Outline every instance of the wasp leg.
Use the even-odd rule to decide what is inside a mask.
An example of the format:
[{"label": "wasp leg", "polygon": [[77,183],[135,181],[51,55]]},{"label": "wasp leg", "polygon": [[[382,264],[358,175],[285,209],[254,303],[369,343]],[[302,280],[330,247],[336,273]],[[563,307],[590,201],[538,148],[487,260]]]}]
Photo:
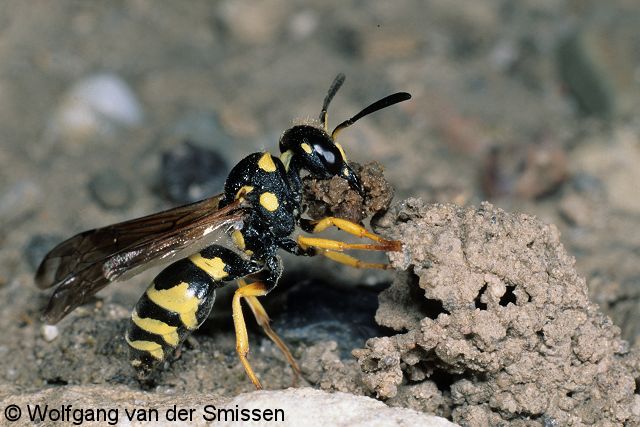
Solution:
[{"label": "wasp leg", "polygon": [[366,238],[390,246],[397,246],[400,250],[400,242],[385,239],[369,231],[361,225],[355,223],[341,218],[333,217],[326,217],[319,220],[313,220],[301,219],[300,224],[303,230],[314,234],[323,231],[329,227],[334,226],[343,231],[361,238]]},{"label": "wasp leg", "polygon": [[385,243],[377,244],[358,244],[321,238],[317,238],[304,236],[298,236],[297,243],[305,250],[311,247],[336,251],[341,252],[345,250],[360,250],[383,251],[397,251],[401,250],[401,244],[397,241],[386,241]]},{"label": "wasp leg", "polygon": [[255,282],[249,285],[241,287],[235,291],[232,303],[232,312],[236,336],[236,349],[241,362],[247,374],[257,389],[262,389],[262,386],[250,365],[246,357],[249,351],[249,346],[247,330],[240,302],[241,298],[254,297],[266,295],[268,291],[266,285],[261,282]]},{"label": "wasp leg", "polygon": [[312,220],[302,219],[299,224],[304,231],[315,234],[323,231],[329,227],[334,226],[343,231],[361,238],[365,238],[377,242],[377,245],[361,245],[347,244],[343,242],[339,242],[339,244],[328,244],[326,239],[315,239],[324,241],[328,245],[332,245],[331,247],[314,244],[312,239],[308,241],[309,245],[323,248],[341,251],[345,249],[377,250],[392,251],[401,251],[401,242],[398,241],[385,239],[369,231],[360,225],[347,220],[335,217],[326,217],[320,220]]},{"label": "wasp leg", "polygon": [[299,253],[304,255],[315,254],[320,254],[337,262],[357,268],[387,269],[391,267],[386,264],[366,262],[340,252],[351,249],[356,250],[401,251],[401,242],[393,240],[387,240],[369,231],[360,225],[344,219],[333,217],[326,217],[320,220],[312,220],[302,219],[299,224],[303,230],[312,233],[318,233],[326,229],[332,225],[343,231],[361,238],[366,238],[377,243],[374,244],[356,244],[326,239],[303,236],[298,236],[297,243],[300,248]]},{"label": "wasp leg", "polygon": [[[293,385],[295,385],[301,374],[300,368],[285,343],[275,332],[270,325],[270,319],[266,311],[262,305],[258,300],[256,296],[246,296],[245,298],[257,322],[263,329],[265,333],[274,343],[284,355],[291,367],[294,373],[294,378]],[[248,286],[244,279],[238,279],[238,287],[243,287]]]},{"label": "wasp leg", "polygon": [[375,250],[395,251],[400,249],[394,245],[388,247],[384,245],[358,244],[352,244],[344,242],[326,239],[302,236],[298,236],[298,240],[288,239],[284,239],[279,242],[279,246],[288,252],[298,256],[311,256],[322,255],[335,261],[357,268],[388,269],[391,267],[386,264],[365,262],[341,252],[348,249]]},{"label": "wasp leg", "polygon": [[355,268],[366,269],[393,269],[389,264],[379,263],[374,263],[366,262],[351,256],[347,254],[335,251],[329,250],[324,250],[320,254],[330,259],[339,263],[347,265]]},{"label": "wasp leg", "polygon": [[[248,335],[241,305],[241,298],[247,299],[252,311],[256,306],[250,301],[252,298],[257,302],[256,297],[268,294],[276,285],[282,273],[282,265],[279,256],[271,256],[266,259],[264,264],[259,272],[252,273],[241,275],[244,276],[250,275],[256,282],[241,287],[235,291],[232,303],[232,313],[236,335],[236,350],[243,366],[247,374],[257,389],[262,389],[262,386],[250,365],[246,357],[249,351]],[[258,304],[267,319],[266,313],[259,302]]]},{"label": "wasp leg", "polygon": [[340,241],[302,236],[298,236],[297,244],[299,249],[291,252],[295,254],[309,256],[318,255],[322,255],[337,262],[357,268],[386,269],[392,268],[388,264],[374,263],[363,261],[341,252],[347,249],[374,250],[394,251],[399,249],[394,247],[390,248],[383,245],[357,244],[353,244]]}]

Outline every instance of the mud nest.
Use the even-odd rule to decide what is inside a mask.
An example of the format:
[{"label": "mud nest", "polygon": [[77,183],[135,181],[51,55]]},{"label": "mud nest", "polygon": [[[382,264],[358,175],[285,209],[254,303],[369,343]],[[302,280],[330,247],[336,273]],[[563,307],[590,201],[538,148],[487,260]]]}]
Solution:
[{"label": "mud nest", "polygon": [[509,214],[486,203],[479,208],[464,209],[451,205],[426,205],[415,198],[393,207],[378,222],[377,231],[404,242],[404,251],[390,254],[392,265],[400,270],[391,286],[380,295],[376,322],[397,331],[396,335],[367,340],[366,348],[353,351],[362,370],[362,381],[368,390],[392,405],[409,407],[445,416],[463,425],[475,426],[498,425],[532,426],[589,425],[638,425],[640,421],[640,395],[636,389],[640,376],[639,356],[620,337],[620,330],[589,301],[585,281],[576,272],[573,259],[563,249],[557,229],[530,216]]},{"label": "mud nest", "polygon": [[330,179],[320,180],[308,176],[303,179],[303,199],[306,205],[308,216],[313,219],[318,219],[330,216],[340,217],[358,223],[369,216],[387,210],[393,198],[394,191],[392,187],[383,175],[383,168],[381,164],[374,161],[363,166],[355,162],[350,162],[350,165],[359,177],[365,193],[364,198],[350,187],[346,180],[337,176]]}]

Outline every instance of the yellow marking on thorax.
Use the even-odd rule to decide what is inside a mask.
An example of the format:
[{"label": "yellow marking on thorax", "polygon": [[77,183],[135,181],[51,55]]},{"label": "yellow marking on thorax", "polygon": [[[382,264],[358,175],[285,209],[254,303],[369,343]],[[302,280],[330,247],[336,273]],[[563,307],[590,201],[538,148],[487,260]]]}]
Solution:
[{"label": "yellow marking on thorax", "polygon": [[335,145],[337,147],[341,154],[342,158],[344,162],[347,162],[347,158],[345,153],[342,147],[339,143],[336,142]]},{"label": "yellow marking on thorax", "polygon": [[302,143],[301,146],[304,151],[308,154],[311,154],[313,150],[312,150],[311,146],[307,143]]},{"label": "yellow marking on thorax", "polygon": [[345,167],[343,170],[343,175],[345,176],[349,176],[349,169]]},{"label": "yellow marking on thorax", "polygon": [[243,200],[245,195],[253,191],[254,187],[252,186],[244,186],[240,188],[236,194],[235,198],[236,200],[240,199]]},{"label": "yellow marking on thorax", "polygon": [[276,167],[275,163],[274,163],[270,153],[264,153],[264,155],[259,159],[258,164],[259,168],[267,172],[272,172],[276,171]]},{"label": "yellow marking on thorax", "polygon": [[244,237],[241,232],[240,230],[236,230],[232,232],[231,236],[233,241],[237,247],[241,250],[245,250],[245,244]]},{"label": "yellow marking on thorax", "polygon": [[145,331],[154,334],[162,336],[165,342],[173,347],[177,347],[179,341],[179,337],[177,331],[177,327],[171,326],[162,321],[156,319],[139,317],[138,313],[134,310],[132,314],[132,322]]},{"label": "yellow marking on thorax", "polygon": [[189,260],[198,267],[207,273],[211,277],[215,280],[218,281],[229,275],[224,269],[226,265],[221,258],[217,257],[210,259],[206,258],[202,256],[198,253],[197,253],[189,257]]},{"label": "yellow marking on thorax", "polygon": [[172,311],[178,313],[183,324],[189,329],[197,329],[197,324],[196,313],[201,301],[193,293],[189,288],[188,283],[182,282],[181,283],[169,289],[157,290],[154,282],[146,291],[147,295],[152,302],[166,310]]},{"label": "yellow marking on thorax", "polygon": [[284,165],[286,171],[288,172],[290,164],[291,159],[293,155],[292,150],[288,150],[281,154],[280,159]]},{"label": "yellow marking on thorax", "polygon": [[152,357],[158,360],[163,360],[164,356],[163,350],[160,344],[152,341],[139,340],[131,341],[127,334],[125,338],[127,342],[132,348],[149,353]]},{"label": "yellow marking on thorax", "polygon": [[279,205],[278,199],[277,199],[276,195],[270,192],[265,192],[260,195],[259,202],[265,209],[272,212],[278,209]]}]

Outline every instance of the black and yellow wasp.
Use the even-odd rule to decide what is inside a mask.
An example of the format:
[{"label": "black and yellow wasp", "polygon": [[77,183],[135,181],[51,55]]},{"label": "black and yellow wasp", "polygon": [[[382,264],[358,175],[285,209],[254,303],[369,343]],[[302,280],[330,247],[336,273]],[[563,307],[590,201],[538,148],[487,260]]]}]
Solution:
[{"label": "black and yellow wasp", "polygon": [[[357,176],[348,164],[344,150],[335,140],[338,133],[366,115],[410,98],[409,93],[396,93],[375,102],[328,133],[327,107],[346,78],[340,73],[333,82],[322,106],[319,123],[296,125],[285,131],[279,140],[280,158],[265,152],[253,153],[241,160],[230,172],[222,194],[202,201],[136,219],[81,233],[59,244],[44,258],[36,274],[36,282],[40,288],[56,287],[42,318],[53,325],[111,282],[128,278],[155,264],[177,259],[156,276],[133,310],[125,338],[130,349],[130,358],[141,379],[148,378],[157,366],[174,354],[188,335],[199,327],[208,316],[214,303],[216,289],[233,280],[239,282],[232,301],[237,352],[246,372],[257,389],[262,387],[247,359],[249,349],[247,332],[241,306],[241,298],[247,302],[259,324],[284,354],[297,376],[300,370],[287,347],[269,326],[269,317],[257,298],[267,294],[275,287],[282,272],[279,249],[301,256],[323,255],[341,263],[360,268],[386,268],[384,264],[366,263],[344,253],[347,249],[398,251],[401,243],[383,239],[357,224],[335,217],[312,220],[302,217],[302,170],[319,180],[339,176],[364,197],[364,191]],[[296,226],[309,233],[316,233],[332,226],[354,235],[372,240],[371,244],[354,244],[302,235],[292,239]],[[212,237],[223,232],[230,236],[233,244],[225,246],[213,242]]]}]

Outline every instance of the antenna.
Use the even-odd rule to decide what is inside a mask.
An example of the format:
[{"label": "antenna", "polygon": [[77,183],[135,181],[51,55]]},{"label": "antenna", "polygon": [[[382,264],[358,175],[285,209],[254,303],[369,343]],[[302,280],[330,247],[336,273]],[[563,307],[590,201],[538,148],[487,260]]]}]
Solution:
[{"label": "antenna", "polygon": [[325,130],[328,131],[327,110],[329,105],[333,98],[344,82],[346,77],[343,73],[339,73],[336,77],[331,85],[329,90],[324,100],[321,112],[319,117],[320,121],[323,125]]},{"label": "antenna", "polygon": [[[337,134],[344,129],[350,126],[360,119],[381,109],[388,107],[397,103],[405,101],[411,98],[411,94],[404,92],[398,92],[379,100],[368,106],[358,113],[349,119],[339,124],[332,132],[331,136],[334,141]],[[331,97],[335,94],[330,91]],[[329,94],[327,97],[330,102]],[[324,103],[328,103],[326,99]],[[337,77],[335,83],[337,82]]]}]

